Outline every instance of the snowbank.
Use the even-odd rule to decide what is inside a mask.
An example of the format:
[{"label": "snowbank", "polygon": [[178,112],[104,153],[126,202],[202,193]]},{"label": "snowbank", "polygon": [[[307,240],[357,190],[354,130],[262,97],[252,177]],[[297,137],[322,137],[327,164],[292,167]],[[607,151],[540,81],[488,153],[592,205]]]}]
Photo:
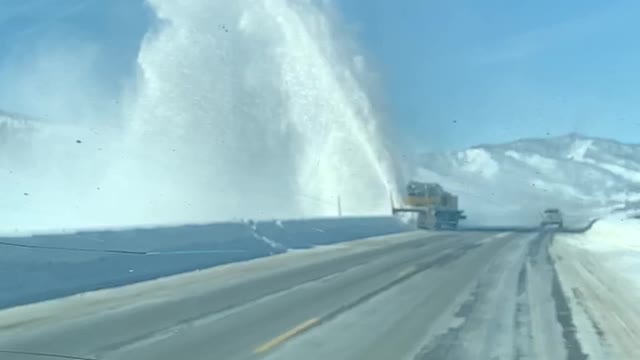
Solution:
[{"label": "snowbank", "polygon": [[620,275],[630,282],[635,293],[640,297],[640,220],[636,219],[630,219],[624,216],[616,216],[597,222],[590,231],[584,234],[564,235],[559,237],[566,241],[568,245],[586,250],[591,252],[598,257],[604,266]]},{"label": "snowbank", "polygon": [[569,298],[572,313],[576,320],[580,342],[593,359],[629,359],[640,358],[640,349],[636,346],[640,338],[640,289],[640,221],[619,216],[605,219],[599,222],[587,233],[557,235],[551,250],[564,291]]}]

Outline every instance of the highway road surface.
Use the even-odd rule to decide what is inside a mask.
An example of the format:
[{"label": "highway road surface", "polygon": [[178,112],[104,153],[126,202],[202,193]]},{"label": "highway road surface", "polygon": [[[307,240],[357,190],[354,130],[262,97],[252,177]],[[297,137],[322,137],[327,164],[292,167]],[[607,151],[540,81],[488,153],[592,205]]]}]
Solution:
[{"label": "highway road surface", "polygon": [[549,232],[516,233],[466,232],[410,232],[299,251],[243,263],[230,264],[207,270],[5,310],[0,313],[0,360],[59,359],[55,355],[73,359],[137,360],[352,359],[382,360],[411,359],[582,359],[586,358],[576,337],[573,321],[547,250],[552,238]]}]

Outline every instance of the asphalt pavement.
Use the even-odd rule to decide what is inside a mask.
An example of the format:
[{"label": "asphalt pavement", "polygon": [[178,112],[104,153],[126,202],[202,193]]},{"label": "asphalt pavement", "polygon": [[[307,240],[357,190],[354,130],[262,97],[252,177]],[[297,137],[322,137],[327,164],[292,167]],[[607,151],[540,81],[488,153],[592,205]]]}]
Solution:
[{"label": "asphalt pavement", "polygon": [[511,232],[427,232],[417,231],[299,251],[118,288],[106,290],[0,311],[0,359],[12,360],[65,358],[118,360],[283,359],[523,359],[584,359],[567,304],[547,250],[552,238],[552,232],[515,233]]}]

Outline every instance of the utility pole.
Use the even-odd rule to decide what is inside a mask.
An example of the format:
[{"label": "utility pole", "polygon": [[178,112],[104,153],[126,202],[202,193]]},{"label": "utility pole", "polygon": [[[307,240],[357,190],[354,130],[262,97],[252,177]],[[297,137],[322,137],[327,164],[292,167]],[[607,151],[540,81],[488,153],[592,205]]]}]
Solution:
[{"label": "utility pole", "polygon": [[337,199],[338,216],[341,217],[342,217],[342,209],[341,202],[341,198],[338,194]]}]

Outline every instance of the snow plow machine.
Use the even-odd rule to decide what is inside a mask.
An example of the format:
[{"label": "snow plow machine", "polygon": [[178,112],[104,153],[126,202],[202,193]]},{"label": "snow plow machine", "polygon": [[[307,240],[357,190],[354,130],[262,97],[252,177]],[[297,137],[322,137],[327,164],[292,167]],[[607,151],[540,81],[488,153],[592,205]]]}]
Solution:
[{"label": "snow plow machine", "polygon": [[392,200],[392,212],[394,215],[402,213],[412,213],[418,215],[416,220],[418,228],[427,229],[457,229],[460,221],[466,219],[463,211],[458,209],[458,197],[444,190],[443,187],[436,183],[426,183],[415,181],[410,181],[406,188],[406,195],[404,198],[404,206],[397,208],[395,207]]}]

